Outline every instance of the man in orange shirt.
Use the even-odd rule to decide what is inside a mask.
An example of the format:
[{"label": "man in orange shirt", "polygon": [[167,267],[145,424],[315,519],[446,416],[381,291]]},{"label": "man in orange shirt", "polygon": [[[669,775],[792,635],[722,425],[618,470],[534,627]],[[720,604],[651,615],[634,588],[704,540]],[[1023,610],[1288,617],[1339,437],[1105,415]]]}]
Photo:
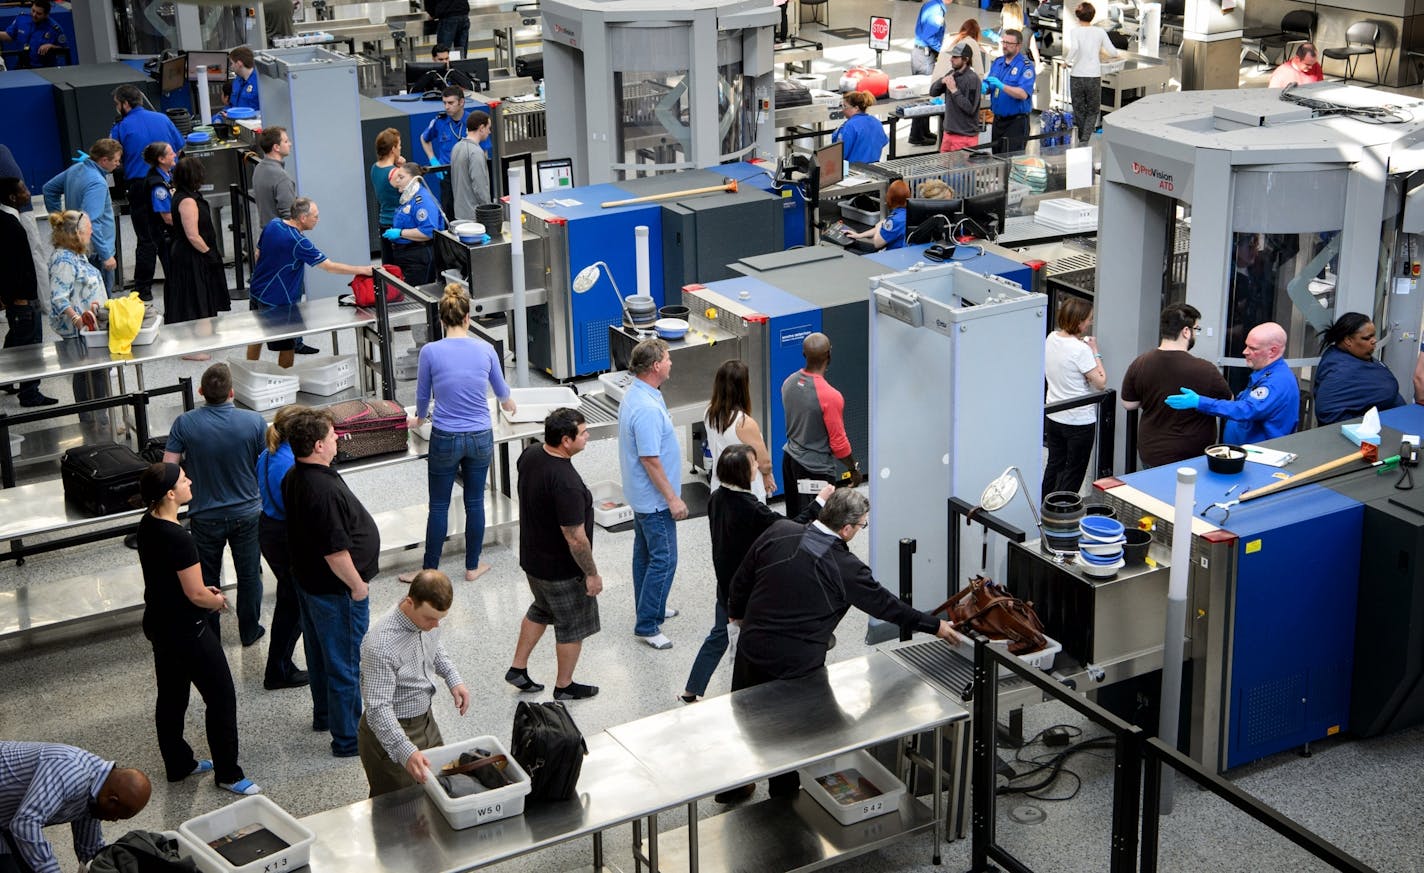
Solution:
[{"label": "man in orange shirt", "polygon": [[1272,73],[1268,86],[1270,88],[1283,88],[1291,84],[1302,85],[1323,81],[1323,71],[1318,59],[1316,47],[1311,42],[1304,42],[1297,47],[1292,57],[1278,66]]}]

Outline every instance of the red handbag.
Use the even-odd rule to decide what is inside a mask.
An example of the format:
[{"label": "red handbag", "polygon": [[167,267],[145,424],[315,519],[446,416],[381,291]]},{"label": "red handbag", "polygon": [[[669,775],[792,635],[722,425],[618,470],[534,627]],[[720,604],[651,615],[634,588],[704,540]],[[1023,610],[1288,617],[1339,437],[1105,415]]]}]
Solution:
[{"label": "red handbag", "polygon": [[[375,305],[374,277],[369,276],[355,276],[349,284],[352,289],[355,304],[359,307],[367,307]],[[393,285],[386,285],[386,296],[387,302],[394,302],[400,299],[402,295],[399,289]],[[382,265],[382,269],[397,278],[404,280],[403,272],[400,267],[393,265]]]}]

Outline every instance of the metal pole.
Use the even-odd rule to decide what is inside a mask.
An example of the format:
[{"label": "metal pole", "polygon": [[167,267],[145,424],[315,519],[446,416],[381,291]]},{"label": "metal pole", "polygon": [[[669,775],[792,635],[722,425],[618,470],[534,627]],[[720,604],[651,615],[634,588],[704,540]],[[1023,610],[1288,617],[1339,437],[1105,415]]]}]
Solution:
[{"label": "metal pole", "polygon": [[[913,558],[918,542],[912,538],[902,538],[899,542],[899,569],[900,585],[899,596],[901,601],[907,604],[912,604],[913,598]],[[911,639],[911,632],[906,628],[902,626],[899,638],[902,643]],[[954,521],[951,516],[951,527]]]},{"label": "metal pole", "polygon": [[515,374],[516,387],[525,388],[529,385],[527,312],[526,308],[522,216],[523,170],[518,165],[508,168],[508,185],[509,223],[511,235],[511,254],[514,343],[516,369]]},{"label": "metal pole", "polygon": [[[1163,743],[1173,748],[1177,747],[1180,700],[1183,666],[1185,619],[1187,614],[1186,598],[1189,578],[1196,471],[1188,467],[1179,467],[1176,472],[1177,482],[1175,500],[1168,597],[1164,638],[1160,715],[1158,735]],[[1162,774],[1160,810],[1162,814],[1171,814],[1173,807],[1174,773],[1169,769]]]}]

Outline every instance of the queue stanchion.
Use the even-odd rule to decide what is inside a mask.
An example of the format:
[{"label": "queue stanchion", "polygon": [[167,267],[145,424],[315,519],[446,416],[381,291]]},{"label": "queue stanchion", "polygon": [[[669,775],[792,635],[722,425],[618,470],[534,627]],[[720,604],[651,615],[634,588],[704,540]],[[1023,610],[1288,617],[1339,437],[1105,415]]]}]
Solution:
[{"label": "queue stanchion", "polygon": [[[917,546],[917,540],[910,538],[901,538],[899,542],[899,573],[900,583],[899,596],[901,601],[907,604],[912,603],[913,593],[913,559]],[[906,627],[901,627],[899,638],[902,643],[910,640],[912,636],[911,631]]]}]

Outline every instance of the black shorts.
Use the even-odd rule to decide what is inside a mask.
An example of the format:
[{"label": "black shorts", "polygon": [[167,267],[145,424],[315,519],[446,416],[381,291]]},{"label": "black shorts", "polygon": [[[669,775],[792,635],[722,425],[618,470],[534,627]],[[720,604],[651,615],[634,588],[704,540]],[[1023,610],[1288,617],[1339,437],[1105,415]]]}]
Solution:
[{"label": "black shorts", "polygon": [[[293,338],[275,341],[267,343],[267,349],[278,352],[295,350],[297,346],[297,338]],[[249,307],[251,311],[261,311],[276,308],[263,303],[259,301],[255,298],[249,297]]]}]

